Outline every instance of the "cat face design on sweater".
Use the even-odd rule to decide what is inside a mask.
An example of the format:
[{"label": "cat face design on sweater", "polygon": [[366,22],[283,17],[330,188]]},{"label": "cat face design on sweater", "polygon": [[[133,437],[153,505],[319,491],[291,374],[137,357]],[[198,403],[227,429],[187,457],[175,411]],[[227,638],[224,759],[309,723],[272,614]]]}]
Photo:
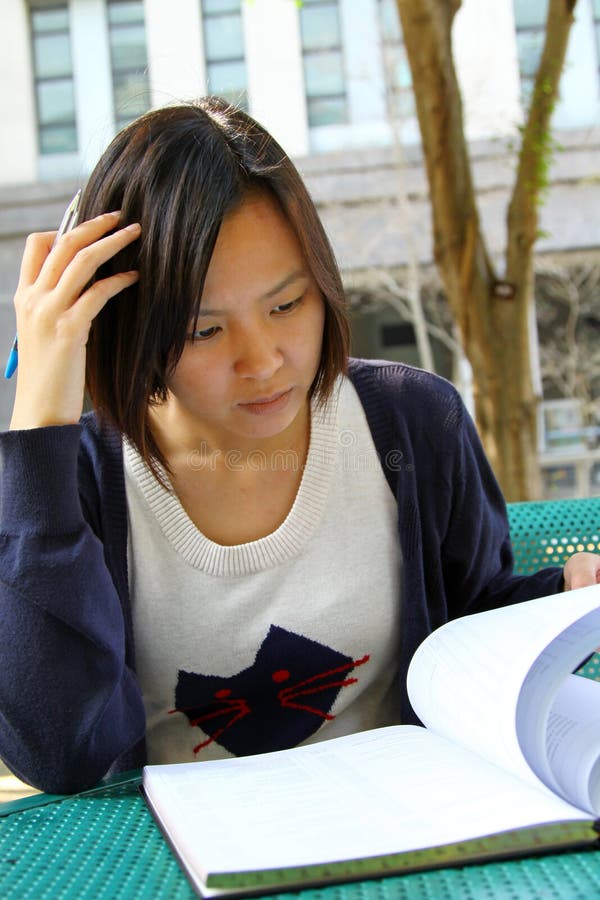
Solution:
[{"label": "cat face design on sweater", "polygon": [[169,714],[183,713],[192,727],[200,728],[208,737],[192,748],[195,755],[215,741],[236,757],[294,747],[316,732],[323,722],[335,718],[330,712],[341,689],[357,682],[357,677],[349,677],[353,669],[368,662],[369,654],[357,660],[310,639],[272,624],[252,665],[229,677],[222,677],[179,670],[175,694],[175,707]]}]

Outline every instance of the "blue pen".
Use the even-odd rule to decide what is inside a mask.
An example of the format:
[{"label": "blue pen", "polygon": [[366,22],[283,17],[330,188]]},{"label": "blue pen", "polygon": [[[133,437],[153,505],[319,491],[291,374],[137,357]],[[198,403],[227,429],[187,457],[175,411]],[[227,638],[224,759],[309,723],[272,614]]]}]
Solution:
[{"label": "blue pen", "polygon": [[[78,210],[81,193],[81,189],[79,189],[68,205],[62,219],[52,246],[54,247],[61,236],[74,227],[77,221]],[[18,337],[16,334],[7,361],[4,375],[6,379],[10,379],[17,367],[18,363]]]}]

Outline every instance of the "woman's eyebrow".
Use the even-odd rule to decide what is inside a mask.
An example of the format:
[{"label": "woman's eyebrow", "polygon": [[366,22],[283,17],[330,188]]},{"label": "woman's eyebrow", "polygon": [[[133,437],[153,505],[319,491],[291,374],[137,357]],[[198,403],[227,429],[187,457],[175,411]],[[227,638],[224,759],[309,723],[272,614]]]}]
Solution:
[{"label": "woman's eyebrow", "polygon": [[301,279],[307,277],[307,272],[303,269],[299,269],[292,272],[277,284],[264,295],[264,298],[271,298],[279,293],[289,285]]},{"label": "woman's eyebrow", "polygon": [[[303,278],[307,278],[308,274],[306,270],[302,269],[298,269],[293,271],[279,282],[275,286],[265,293],[261,299],[269,299],[275,296],[291,284]],[[205,308],[201,306],[198,311],[198,318],[212,316],[222,316],[227,314],[225,310]]]}]

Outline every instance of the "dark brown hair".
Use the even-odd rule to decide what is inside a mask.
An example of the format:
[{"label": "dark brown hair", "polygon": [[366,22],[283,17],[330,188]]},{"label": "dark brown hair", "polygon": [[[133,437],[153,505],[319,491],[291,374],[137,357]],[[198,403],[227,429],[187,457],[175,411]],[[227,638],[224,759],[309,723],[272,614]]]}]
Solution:
[{"label": "dark brown hair", "polygon": [[334,255],[314,205],[295,166],[271,135],[247,114],[212,96],[195,102],[155,110],[134,121],[115,137],[91,174],[82,197],[80,221],[117,209],[122,209],[121,225],[139,221],[142,227],[141,238],[98,270],[98,279],[113,272],[139,269],[140,280],[109,302],[92,324],[87,350],[87,387],[94,409],[127,436],[156,474],[158,463],[168,468],[153,438],[148,421],[149,406],[166,398],[168,380],[182,353],[190,323],[198,313],[205,277],[223,217],[240,205],[250,190],[268,190],[275,196],[297,236],[308,265],[322,293],[325,306],[325,329],[320,363],[312,392],[320,402],[329,396],[337,376],[345,370],[349,348],[349,334],[343,287]]}]

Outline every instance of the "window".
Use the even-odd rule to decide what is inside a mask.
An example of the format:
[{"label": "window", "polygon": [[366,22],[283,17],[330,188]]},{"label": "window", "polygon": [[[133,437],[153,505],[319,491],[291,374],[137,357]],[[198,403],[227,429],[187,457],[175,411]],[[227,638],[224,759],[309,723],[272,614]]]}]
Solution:
[{"label": "window", "polygon": [[600,70],[600,0],[592,0],[593,4],[593,12],[595,36],[596,48],[597,50],[598,66]]},{"label": "window", "polygon": [[402,34],[396,0],[378,0],[379,12],[379,19],[388,109],[391,116],[398,119],[410,118],[416,115],[411,73]]},{"label": "window", "polygon": [[583,416],[580,402],[575,399],[559,399],[557,400],[543,401],[541,405],[542,427],[540,436],[542,440],[542,446],[546,452],[581,451],[586,450],[585,433],[583,422]]},{"label": "window", "polygon": [[299,12],[300,18],[300,29],[303,53],[303,64],[309,126],[317,126],[347,122],[347,106],[338,4],[337,0],[304,0]]},{"label": "window", "polygon": [[78,151],[77,137],[73,70],[70,41],[69,17],[67,3],[51,6],[31,7],[30,18],[38,128],[38,141],[40,154],[55,154]]},{"label": "window", "polygon": [[536,74],[539,64],[543,48],[548,6],[548,0],[513,0],[515,17],[517,49],[521,84],[521,89],[523,104],[528,107],[533,89]]},{"label": "window", "polygon": [[380,339],[381,346],[385,348],[391,347],[410,346],[416,345],[416,337],[413,324],[409,322],[400,322],[402,323],[384,324],[381,326]]},{"label": "window", "polygon": [[207,85],[209,93],[220,96],[234,105],[246,110],[248,109],[247,85],[243,28],[241,9],[241,0],[202,0],[203,31],[206,65]]},{"label": "window", "polygon": [[150,105],[143,0],[108,0],[107,6],[108,30],[112,75],[115,121],[117,131],[146,111]]}]

